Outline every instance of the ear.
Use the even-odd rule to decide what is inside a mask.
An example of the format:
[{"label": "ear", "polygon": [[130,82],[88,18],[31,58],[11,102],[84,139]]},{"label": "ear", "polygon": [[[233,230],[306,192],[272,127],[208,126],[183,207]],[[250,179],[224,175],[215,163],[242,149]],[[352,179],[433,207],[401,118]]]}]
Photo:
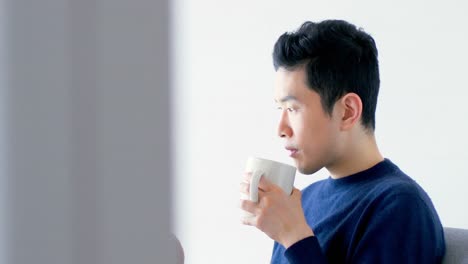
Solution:
[{"label": "ear", "polygon": [[347,131],[354,127],[356,123],[360,121],[362,113],[362,103],[361,99],[357,94],[353,93],[349,93],[340,98],[340,103],[342,110],[340,129],[343,131]]}]

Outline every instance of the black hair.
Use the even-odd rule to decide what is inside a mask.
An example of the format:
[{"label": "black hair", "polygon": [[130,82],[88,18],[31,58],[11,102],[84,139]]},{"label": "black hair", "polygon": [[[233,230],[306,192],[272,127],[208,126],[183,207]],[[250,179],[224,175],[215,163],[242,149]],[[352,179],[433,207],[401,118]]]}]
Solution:
[{"label": "black hair", "polygon": [[280,67],[291,71],[303,66],[307,75],[307,86],[320,95],[322,106],[325,112],[331,115],[335,103],[347,93],[356,93],[361,99],[363,106],[361,121],[363,126],[368,129],[375,130],[375,114],[380,82],[378,64],[378,54],[374,39],[368,34],[354,25],[342,20],[326,20],[318,23],[310,22],[304,22],[297,31],[283,33],[274,45],[273,62],[276,72]]}]

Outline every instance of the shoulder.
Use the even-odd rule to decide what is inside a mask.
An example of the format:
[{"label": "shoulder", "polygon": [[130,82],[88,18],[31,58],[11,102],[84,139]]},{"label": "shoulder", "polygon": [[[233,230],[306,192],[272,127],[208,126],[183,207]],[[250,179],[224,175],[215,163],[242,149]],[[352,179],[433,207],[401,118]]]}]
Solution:
[{"label": "shoulder", "polygon": [[[421,186],[408,176],[399,170],[394,171],[396,172],[391,173],[380,179],[366,195],[362,198],[360,202],[363,209],[361,216],[367,229],[375,227],[377,234],[380,229],[385,228],[396,231],[406,230],[405,233],[430,232],[433,234],[432,240],[435,237],[440,238],[441,230],[440,220],[433,204],[428,195]],[[407,231],[405,227],[409,228]]]},{"label": "shoulder", "polygon": [[388,175],[384,177],[373,186],[365,196],[363,200],[370,205],[369,208],[372,211],[376,210],[378,212],[398,213],[400,215],[411,215],[414,217],[422,217],[426,216],[432,218],[436,216],[437,214],[433,204],[429,196],[421,186],[411,178],[399,170],[396,172]]},{"label": "shoulder", "polygon": [[405,198],[417,198],[420,200],[424,201],[429,198],[427,194],[419,184],[407,175],[398,169],[375,182],[372,187],[370,192],[377,198],[385,199],[401,199],[405,200]]},{"label": "shoulder", "polygon": [[319,190],[325,185],[327,180],[325,178],[324,180],[320,180],[310,184],[303,189],[301,191],[303,195],[307,195],[306,196]]}]

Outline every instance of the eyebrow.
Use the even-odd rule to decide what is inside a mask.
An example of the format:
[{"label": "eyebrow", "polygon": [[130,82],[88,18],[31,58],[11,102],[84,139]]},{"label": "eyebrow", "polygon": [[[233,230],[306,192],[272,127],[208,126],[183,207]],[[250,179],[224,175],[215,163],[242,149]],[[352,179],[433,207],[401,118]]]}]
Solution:
[{"label": "eyebrow", "polygon": [[[286,96],[280,99],[279,102],[283,103],[289,101],[298,101],[298,100],[295,96],[289,95],[287,96]],[[274,101],[278,102],[277,100]]]}]

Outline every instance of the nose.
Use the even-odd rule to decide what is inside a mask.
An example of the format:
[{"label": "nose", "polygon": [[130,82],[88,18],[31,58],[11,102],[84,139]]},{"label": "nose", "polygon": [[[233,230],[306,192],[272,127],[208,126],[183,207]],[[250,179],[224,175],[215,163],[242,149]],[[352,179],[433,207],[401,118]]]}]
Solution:
[{"label": "nose", "polygon": [[279,121],[278,130],[278,136],[282,138],[289,137],[293,136],[292,135],[292,130],[289,123],[288,115],[286,111],[282,111],[282,113]]}]

